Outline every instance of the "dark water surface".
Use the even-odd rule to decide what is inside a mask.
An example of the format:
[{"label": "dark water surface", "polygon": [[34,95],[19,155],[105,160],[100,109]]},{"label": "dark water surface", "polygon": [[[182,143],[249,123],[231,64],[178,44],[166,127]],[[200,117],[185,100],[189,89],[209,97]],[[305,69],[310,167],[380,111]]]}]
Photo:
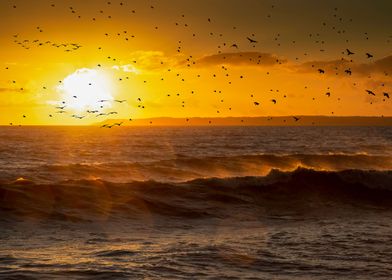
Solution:
[{"label": "dark water surface", "polygon": [[2,127],[0,133],[0,278],[13,279],[156,279],[392,279],[392,128],[384,127],[223,127],[176,128],[152,127],[143,128],[125,127],[111,130],[88,127]]}]

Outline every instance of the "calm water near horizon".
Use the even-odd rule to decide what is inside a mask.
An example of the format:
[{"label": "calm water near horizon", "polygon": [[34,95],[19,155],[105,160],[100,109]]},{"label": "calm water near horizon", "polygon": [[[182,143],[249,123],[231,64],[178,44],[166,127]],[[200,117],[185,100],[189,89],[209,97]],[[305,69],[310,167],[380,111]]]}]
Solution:
[{"label": "calm water near horizon", "polygon": [[70,279],[139,279],[150,278],[183,279],[390,279],[392,272],[392,127],[123,127],[108,129],[93,127],[0,127],[0,278],[13,279]]}]

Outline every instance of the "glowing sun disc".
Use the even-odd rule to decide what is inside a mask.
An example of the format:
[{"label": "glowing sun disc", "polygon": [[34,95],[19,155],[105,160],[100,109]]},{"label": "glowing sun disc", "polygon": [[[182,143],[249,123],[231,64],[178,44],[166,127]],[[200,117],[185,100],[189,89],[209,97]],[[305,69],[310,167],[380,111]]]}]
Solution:
[{"label": "glowing sun disc", "polygon": [[101,106],[109,107],[113,97],[110,90],[110,84],[107,77],[103,73],[93,69],[82,68],[69,75],[63,80],[62,84],[57,87],[57,89],[61,94],[67,108],[77,111],[90,110],[97,110],[101,109]]}]

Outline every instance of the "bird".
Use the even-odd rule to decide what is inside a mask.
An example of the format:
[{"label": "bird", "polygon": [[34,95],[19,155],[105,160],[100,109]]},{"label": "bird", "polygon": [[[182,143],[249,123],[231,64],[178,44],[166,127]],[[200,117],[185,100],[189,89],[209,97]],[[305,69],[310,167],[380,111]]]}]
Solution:
[{"label": "bird", "polygon": [[330,92],[327,92],[326,94],[329,98],[331,94],[330,93]]},{"label": "bird", "polygon": [[248,39],[250,43],[257,43],[259,42],[255,40],[248,37],[246,38]]},{"label": "bird", "polygon": [[254,102],[254,106],[255,105],[257,106],[261,104],[258,102]]},{"label": "bird", "polygon": [[295,121],[296,122],[300,120],[300,118],[295,116],[293,116],[293,117]]},{"label": "bird", "polygon": [[375,95],[375,93],[374,92],[370,90],[366,90],[366,92],[370,95],[376,96]]},{"label": "bird", "polygon": [[345,72],[346,73],[349,75],[352,75],[352,71],[350,69],[346,69]]},{"label": "bird", "polygon": [[369,53],[366,53],[367,58],[373,58],[373,55]]},{"label": "bird", "polygon": [[230,46],[238,49],[238,45],[237,44],[233,44]]},{"label": "bird", "polygon": [[114,100],[115,102],[120,103],[126,102],[126,100]]},{"label": "bird", "polygon": [[347,55],[351,55],[356,54],[348,49],[346,49]]},{"label": "bird", "polygon": [[322,69],[318,69],[318,71],[320,74],[324,74],[325,72],[326,71]]},{"label": "bird", "polygon": [[274,99],[272,99],[271,102],[273,102],[275,104],[278,102]]},{"label": "bird", "polygon": [[389,99],[390,98],[389,93],[385,92],[384,91],[383,96],[388,98]]}]

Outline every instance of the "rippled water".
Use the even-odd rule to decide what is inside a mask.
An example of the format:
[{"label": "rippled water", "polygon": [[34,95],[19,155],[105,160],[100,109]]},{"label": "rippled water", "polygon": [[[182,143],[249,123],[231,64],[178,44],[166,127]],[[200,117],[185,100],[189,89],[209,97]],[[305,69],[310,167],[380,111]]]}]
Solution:
[{"label": "rippled water", "polygon": [[142,128],[124,127],[112,130],[87,127],[51,127],[45,128],[5,127],[0,129],[0,165],[1,179],[12,180],[21,177],[32,180],[49,182],[73,179],[100,179],[119,182],[128,182],[134,180],[181,181],[205,177],[221,177],[266,175],[273,168],[284,170],[293,170],[299,166],[311,168],[339,170],[346,169],[390,169],[392,150],[392,129],[387,127],[236,127],[200,127],[196,128],[182,127],[177,128],[153,127]]},{"label": "rippled water", "polygon": [[384,127],[217,127],[176,128],[152,127],[143,128],[125,127],[109,130],[90,127],[0,127],[0,277],[11,279],[33,278],[88,279],[135,279],[144,278],[192,279],[389,279],[392,274],[392,128]]}]

